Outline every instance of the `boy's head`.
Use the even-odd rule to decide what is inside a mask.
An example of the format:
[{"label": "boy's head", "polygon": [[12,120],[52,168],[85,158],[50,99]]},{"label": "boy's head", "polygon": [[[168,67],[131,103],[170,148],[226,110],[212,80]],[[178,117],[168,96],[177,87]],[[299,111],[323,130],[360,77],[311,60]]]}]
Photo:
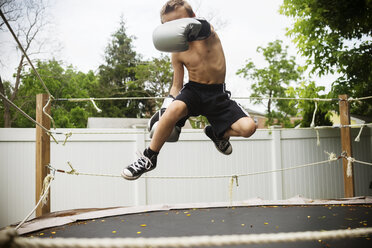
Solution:
[{"label": "boy's head", "polygon": [[188,2],[184,0],[168,0],[164,6],[162,8],[160,14],[161,19],[161,23],[163,23],[177,19],[191,17],[195,17],[195,13],[194,13],[192,8]]}]

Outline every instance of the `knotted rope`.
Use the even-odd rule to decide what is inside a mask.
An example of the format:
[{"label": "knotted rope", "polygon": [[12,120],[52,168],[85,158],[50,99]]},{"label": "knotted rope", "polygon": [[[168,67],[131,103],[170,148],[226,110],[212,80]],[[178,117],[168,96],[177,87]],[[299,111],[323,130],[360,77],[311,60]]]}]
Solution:
[{"label": "knotted rope", "polygon": [[28,238],[17,237],[14,233],[14,231],[8,230],[3,234],[0,235],[0,248],[6,247],[17,248],[25,247],[30,248],[66,248],[70,247],[79,248],[112,248],[133,247],[137,248],[148,247],[152,247],[156,248],[161,247],[196,247],[243,245],[296,242],[303,241],[313,241],[334,239],[355,238],[371,234],[372,228],[363,228],[339,230],[319,231],[294,232],[282,233],[260,234],[236,235],[199,236],[181,237],[157,238],[119,238],[111,239],[107,238],[99,239],[55,238],[54,239]]}]

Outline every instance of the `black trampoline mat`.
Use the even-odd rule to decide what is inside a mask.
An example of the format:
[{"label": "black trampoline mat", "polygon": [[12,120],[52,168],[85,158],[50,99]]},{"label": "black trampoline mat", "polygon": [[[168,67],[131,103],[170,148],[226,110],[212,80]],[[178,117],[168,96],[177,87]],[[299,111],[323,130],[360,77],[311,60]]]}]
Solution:
[{"label": "black trampoline mat", "polygon": [[[311,205],[299,206],[265,206],[233,207],[201,209],[189,209],[151,212],[108,217],[78,222],[59,227],[52,228],[28,234],[27,237],[53,238],[57,237],[70,238],[99,238],[170,237],[214,235],[256,234],[265,233],[294,232],[330,230],[367,227],[372,227],[372,205],[368,204],[358,205],[345,205],[329,205],[315,206]],[[368,247],[372,247],[372,235],[350,239],[308,241],[310,242],[285,243],[258,245],[253,245],[248,247]]]}]

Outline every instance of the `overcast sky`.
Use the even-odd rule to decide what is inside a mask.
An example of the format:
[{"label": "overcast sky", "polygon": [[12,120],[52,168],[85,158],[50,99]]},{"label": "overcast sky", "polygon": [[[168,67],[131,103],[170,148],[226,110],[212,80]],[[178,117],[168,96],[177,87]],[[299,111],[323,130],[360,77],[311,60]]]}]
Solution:
[{"label": "overcast sky", "polygon": [[[103,63],[104,50],[110,41],[110,37],[119,27],[120,16],[123,16],[127,27],[127,34],[137,37],[133,44],[136,51],[146,59],[160,56],[160,52],[155,49],[152,43],[152,32],[156,26],[160,24],[159,13],[161,7],[167,1],[163,0],[140,1],[122,0],[50,0],[51,7],[49,8],[50,18],[53,29],[48,35],[60,44],[62,49],[58,53],[54,54],[58,60],[62,60],[67,64],[71,64],[78,70],[85,72],[97,69],[99,65]],[[189,0],[196,11],[197,16],[206,17],[212,14],[219,20],[227,23],[217,30],[224,48],[227,64],[227,74],[226,81],[228,89],[232,91],[233,96],[248,96],[250,85],[248,81],[235,75],[236,71],[243,66],[248,58],[252,58],[255,64],[259,66],[263,65],[263,57],[256,52],[257,46],[265,46],[270,42],[280,38],[285,44],[290,46],[290,54],[296,56],[296,50],[285,33],[285,28],[290,26],[292,20],[277,13],[282,0],[266,0],[262,1],[244,0]],[[4,79],[10,79],[11,73],[17,65],[13,59],[14,55],[7,54],[7,63],[2,65],[1,72]],[[12,41],[9,33],[1,33],[0,42],[9,45]],[[328,85],[324,80],[321,84]]]}]

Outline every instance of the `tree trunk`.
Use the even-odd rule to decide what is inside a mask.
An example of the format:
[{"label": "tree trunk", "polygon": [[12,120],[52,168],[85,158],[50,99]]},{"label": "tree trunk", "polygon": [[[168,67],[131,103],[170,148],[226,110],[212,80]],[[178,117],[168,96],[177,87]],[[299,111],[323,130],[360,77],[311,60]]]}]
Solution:
[{"label": "tree trunk", "polygon": [[[20,83],[21,76],[23,65],[24,60],[25,58],[23,54],[21,57],[21,59],[17,68],[16,78],[16,82],[9,100],[13,102],[16,98],[18,94],[18,91]],[[4,128],[9,128],[12,126],[12,122],[13,122],[10,110],[10,108],[9,104],[4,102],[4,115],[3,113],[4,121]],[[4,96],[5,94],[5,90],[2,82],[0,77],[0,91],[1,91]]]},{"label": "tree trunk", "polygon": [[11,126],[11,118],[10,109],[8,103],[5,103],[4,101],[4,115],[3,113],[4,121],[4,128],[10,128]]},{"label": "tree trunk", "polygon": [[272,98],[271,100],[272,95],[272,91],[270,91],[269,95],[268,106],[268,110],[267,108],[268,112],[268,115],[272,114],[271,113],[271,108]]},{"label": "tree trunk", "polygon": [[13,89],[13,92],[10,98],[11,102],[12,101],[13,103],[17,96],[19,87],[20,85],[22,69],[23,69],[23,64],[25,57],[26,56],[22,55],[18,66],[17,69],[16,76],[16,80],[15,85]]}]

